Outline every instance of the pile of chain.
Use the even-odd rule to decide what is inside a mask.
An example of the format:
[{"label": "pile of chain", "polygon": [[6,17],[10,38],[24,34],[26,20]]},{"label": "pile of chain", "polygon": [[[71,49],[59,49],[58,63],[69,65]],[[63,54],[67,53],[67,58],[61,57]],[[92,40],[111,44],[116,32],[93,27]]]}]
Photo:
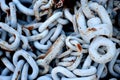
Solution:
[{"label": "pile of chain", "polygon": [[120,0],[0,0],[0,80],[103,80],[115,80],[120,79],[120,54],[119,56],[120,50]]}]

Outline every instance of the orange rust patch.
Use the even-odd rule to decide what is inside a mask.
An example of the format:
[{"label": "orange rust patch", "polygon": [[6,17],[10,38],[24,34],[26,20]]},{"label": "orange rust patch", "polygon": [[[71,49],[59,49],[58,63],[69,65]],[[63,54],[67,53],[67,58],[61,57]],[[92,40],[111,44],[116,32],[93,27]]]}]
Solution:
[{"label": "orange rust patch", "polygon": [[88,31],[96,31],[96,28],[89,28]]},{"label": "orange rust patch", "polygon": [[[46,51],[45,57],[52,51],[52,47],[51,46],[47,52]],[[53,43],[53,45],[54,45],[54,44]]]},{"label": "orange rust patch", "polygon": [[43,56],[40,56],[36,59],[44,59],[45,57],[45,55],[41,55]]},{"label": "orange rust patch", "polygon": [[7,9],[6,11],[8,15],[9,17],[10,15],[10,9]]},{"label": "orange rust patch", "polygon": [[59,44],[60,36],[49,49],[46,53],[45,56],[47,56],[53,49],[53,47],[54,49],[57,44],[58,42]]},{"label": "orange rust patch", "polygon": [[14,35],[13,35],[15,39],[16,37],[15,33]]},{"label": "orange rust patch", "polygon": [[0,48],[4,51],[10,52],[14,52],[13,51],[8,49],[9,50],[2,48]]},{"label": "orange rust patch", "polygon": [[80,44],[77,44],[77,47],[81,53],[82,49],[82,48]]},{"label": "orange rust patch", "polygon": [[50,49],[44,54],[46,55],[40,56],[36,59],[38,60],[41,59],[43,59],[52,51],[52,47],[48,48]]},{"label": "orange rust patch", "polygon": [[[6,47],[7,46],[4,46],[5,42],[2,44],[0,44],[0,49],[4,51],[11,52],[15,51],[13,50],[11,50]],[[2,45],[3,47],[1,47]]]},{"label": "orange rust patch", "polygon": [[34,28],[33,26],[30,26],[26,29],[31,30],[35,29]]},{"label": "orange rust patch", "polygon": [[44,13],[44,11],[48,11],[49,9],[50,8],[46,8],[43,12],[40,13]]},{"label": "orange rust patch", "polygon": [[38,59],[42,59],[40,58],[44,59],[55,47],[59,41],[60,40],[60,36],[54,43],[48,50],[45,54],[44,56],[40,57],[36,58]]},{"label": "orange rust patch", "polygon": [[[73,62],[73,63],[77,60],[72,60],[69,62]],[[71,63],[71,65],[72,65],[72,64]]]}]

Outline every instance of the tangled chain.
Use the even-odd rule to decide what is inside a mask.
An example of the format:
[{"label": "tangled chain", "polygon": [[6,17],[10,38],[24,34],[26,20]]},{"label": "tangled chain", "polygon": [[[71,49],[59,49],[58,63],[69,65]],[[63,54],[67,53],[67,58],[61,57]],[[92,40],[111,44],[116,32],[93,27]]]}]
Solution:
[{"label": "tangled chain", "polygon": [[58,80],[102,80],[100,79],[109,80],[115,80],[120,79],[120,25],[120,0],[0,0],[0,57],[1,61],[0,70],[0,80]]}]

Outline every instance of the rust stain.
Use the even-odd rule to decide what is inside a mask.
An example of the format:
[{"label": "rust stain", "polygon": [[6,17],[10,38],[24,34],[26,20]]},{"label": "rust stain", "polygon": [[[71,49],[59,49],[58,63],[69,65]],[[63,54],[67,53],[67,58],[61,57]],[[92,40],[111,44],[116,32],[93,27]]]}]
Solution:
[{"label": "rust stain", "polygon": [[89,28],[88,31],[97,31],[96,28]]},{"label": "rust stain", "polygon": [[47,52],[46,51],[45,58],[53,49],[53,45],[52,48],[51,46]]},{"label": "rust stain", "polygon": [[48,11],[49,9],[50,8],[46,8],[43,12],[40,13],[44,13],[44,11]]},{"label": "rust stain", "polygon": [[6,49],[2,48],[3,51],[11,52],[15,52],[9,49]]},{"label": "rust stain", "polygon": [[76,60],[72,60],[69,62],[72,62],[71,66]]},{"label": "rust stain", "polygon": [[82,49],[82,48],[80,44],[77,44],[77,47],[81,53]]},{"label": "rust stain", "polygon": [[49,30],[49,27],[47,25],[46,29]]},{"label": "rust stain", "polygon": [[48,50],[45,54],[44,56],[41,56],[36,59],[38,60],[39,59],[43,59],[49,54],[52,52],[53,48],[55,48],[55,45],[56,47],[58,42],[59,44],[60,36],[54,43]]},{"label": "rust stain", "polygon": [[59,8],[63,6],[64,2],[64,0],[58,0],[60,1],[54,0],[55,6],[57,8]]},{"label": "rust stain", "polygon": [[46,53],[45,56],[46,57],[53,49],[54,47],[55,49],[55,45],[56,47],[58,42],[59,44],[60,36],[49,49]]},{"label": "rust stain", "polygon": [[45,58],[45,54],[44,56],[40,56],[36,59],[44,59]]},{"label": "rust stain", "polygon": [[15,39],[16,37],[15,33],[14,35],[13,35]]},{"label": "rust stain", "polygon": [[13,52],[15,50],[12,50],[3,45],[4,44],[6,44],[4,43],[2,44],[0,44],[0,49],[4,50],[2,51]]},{"label": "rust stain", "polygon": [[37,60],[42,59],[43,59],[52,51],[52,47],[48,48],[50,49],[44,54],[46,55],[39,56],[37,59]]},{"label": "rust stain", "polygon": [[8,15],[9,17],[10,15],[10,9],[7,9],[6,11]]},{"label": "rust stain", "polygon": [[30,26],[26,29],[31,30],[35,29],[34,28],[34,26]]}]

